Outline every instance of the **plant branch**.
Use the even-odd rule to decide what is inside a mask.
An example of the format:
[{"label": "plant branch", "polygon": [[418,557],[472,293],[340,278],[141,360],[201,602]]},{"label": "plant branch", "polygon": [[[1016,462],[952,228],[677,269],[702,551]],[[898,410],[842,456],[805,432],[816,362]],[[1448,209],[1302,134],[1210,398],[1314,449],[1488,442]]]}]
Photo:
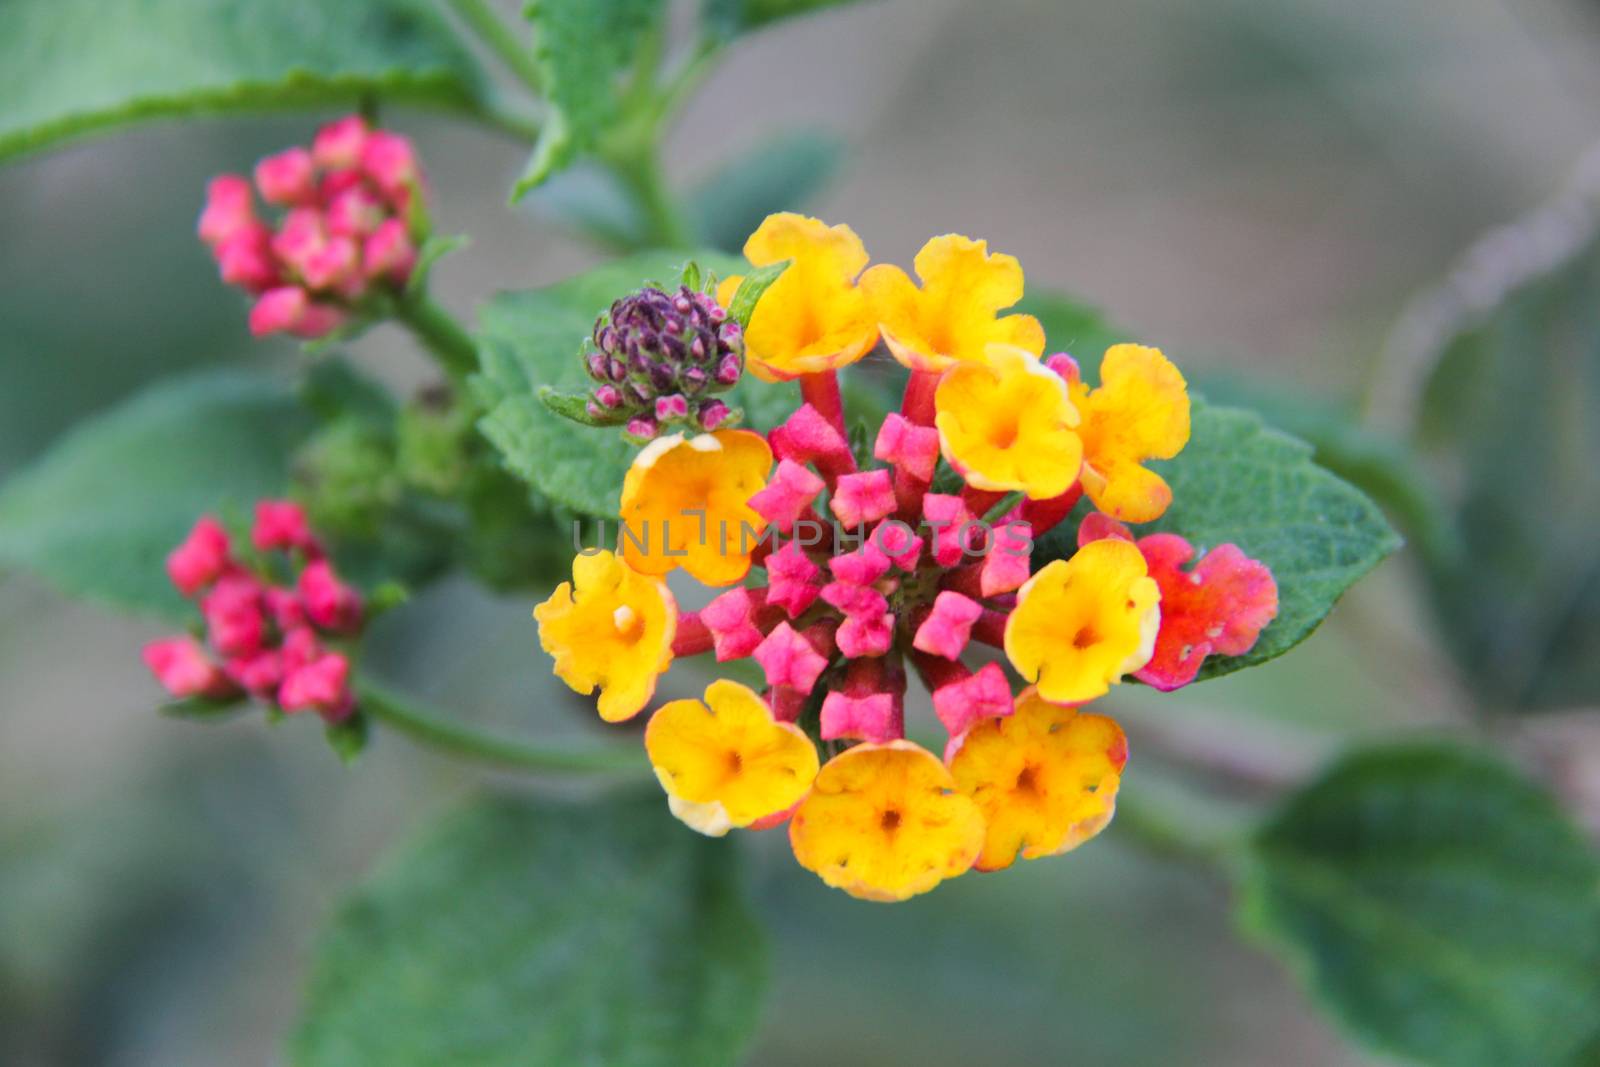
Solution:
[{"label": "plant branch", "polygon": [[448,0],[452,9],[468,25],[483,44],[530,90],[537,95],[541,92],[542,76],[531,49],[506,24],[487,0]]},{"label": "plant branch", "polygon": [[437,752],[495,766],[537,773],[576,774],[640,774],[648,770],[637,749],[616,747],[581,750],[557,748],[483,733],[449,720],[366,678],[357,678],[354,688],[362,711],[384,725]]},{"label": "plant branch", "polygon": [[395,318],[405,325],[453,379],[461,380],[478,369],[477,345],[470,333],[448,312],[425,295],[415,295],[399,300],[395,309]]}]

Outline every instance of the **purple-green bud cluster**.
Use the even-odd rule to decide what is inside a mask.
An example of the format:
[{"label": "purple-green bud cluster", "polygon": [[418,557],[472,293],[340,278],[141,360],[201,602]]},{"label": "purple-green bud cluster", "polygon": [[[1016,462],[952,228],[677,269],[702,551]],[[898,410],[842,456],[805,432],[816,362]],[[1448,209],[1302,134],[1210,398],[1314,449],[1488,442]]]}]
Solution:
[{"label": "purple-green bud cluster", "polygon": [[592,349],[585,356],[588,373],[597,383],[586,405],[590,417],[626,422],[626,434],[644,442],[673,427],[708,433],[727,422],[733,413],[728,405],[713,395],[730,389],[741,377],[744,365],[742,331],[712,296],[683,286],[674,294],[649,286],[618,300],[595,323]]}]

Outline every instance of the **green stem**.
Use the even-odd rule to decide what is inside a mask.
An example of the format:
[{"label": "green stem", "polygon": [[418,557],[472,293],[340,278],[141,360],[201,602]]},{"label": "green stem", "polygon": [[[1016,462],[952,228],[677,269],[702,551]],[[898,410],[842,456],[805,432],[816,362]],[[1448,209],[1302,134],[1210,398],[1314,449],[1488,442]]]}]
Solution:
[{"label": "green stem", "polygon": [[459,380],[478,370],[477,345],[470,333],[448,312],[425,295],[418,294],[401,299],[396,305],[395,317],[408,328],[452,377]]},{"label": "green stem", "polygon": [[648,769],[638,750],[620,747],[577,750],[555,748],[482,733],[441,717],[369,679],[358,678],[354,687],[361,710],[371,718],[425,746],[444,754],[501,767],[539,773],[582,774],[640,774]]},{"label": "green stem", "polygon": [[694,245],[688,224],[676,199],[667,188],[660,164],[653,132],[640,140],[641,147],[622,155],[611,155],[608,161],[613,172],[634,198],[648,227],[651,242],[659,247],[688,248]]},{"label": "green stem", "polygon": [[511,72],[536,95],[541,92],[542,76],[531,49],[508,27],[487,0],[450,0],[450,5],[456,13]]},{"label": "green stem", "polygon": [[983,517],[982,521],[987,524],[992,525],[1000,520],[1020,503],[1026,495],[1018,490],[1007,494],[990,507]]}]

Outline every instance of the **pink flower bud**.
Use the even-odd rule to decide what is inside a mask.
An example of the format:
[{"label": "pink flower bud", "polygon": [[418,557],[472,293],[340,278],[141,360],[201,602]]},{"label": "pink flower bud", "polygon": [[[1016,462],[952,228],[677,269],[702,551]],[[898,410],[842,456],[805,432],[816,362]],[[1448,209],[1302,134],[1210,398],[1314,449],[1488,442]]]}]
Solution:
[{"label": "pink flower bud", "polygon": [[283,711],[290,714],[313,709],[330,722],[342,720],[353,711],[353,698],[348,687],[349,662],[344,655],[337,653],[326,653],[284,677],[278,693],[278,702]]},{"label": "pink flower bud", "polygon": [[299,265],[302,277],[308,288],[314,290],[326,290],[341,289],[353,280],[359,282],[357,272],[361,265],[361,254],[354,240],[343,236],[332,236],[322,245],[305,256]]},{"label": "pink flower bud", "polygon": [[959,496],[929,493],[924,498],[923,504],[925,521],[930,529],[933,559],[940,567],[951,567],[962,561],[970,537],[978,528],[967,525],[974,519]]},{"label": "pink flower bud", "polygon": [[359,628],[362,616],[362,602],[359,594],[338,579],[329,563],[323,558],[311,562],[301,571],[297,587],[307,616],[318,628],[333,632],[348,632]]},{"label": "pink flower bud", "polygon": [[797,520],[809,511],[813,500],[826,487],[823,479],[793,459],[782,459],[768,484],[749,499],[748,504],[783,534],[789,534]]},{"label": "pink flower bud", "polygon": [[304,339],[314,339],[330,333],[341,325],[345,318],[345,313],[336,307],[312,302],[304,289],[297,286],[283,286],[267,290],[259,296],[250,313],[249,324],[252,335],[259,337],[278,332],[285,332]]},{"label": "pink flower bud", "polygon": [[409,278],[416,264],[417,250],[404,223],[392,218],[385,221],[366,239],[363,250],[363,273],[371,280],[385,280],[396,285],[403,285]]},{"label": "pink flower bud", "polygon": [[872,585],[887,575],[891,565],[890,559],[874,542],[872,538],[866,538],[858,549],[835,556],[828,561],[828,567],[838,581],[864,587]]},{"label": "pink flower bud", "polygon": [[767,603],[782,608],[792,618],[797,618],[814,602],[821,590],[821,568],[807,556],[796,541],[789,541],[766,558],[765,563],[768,579]]},{"label": "pink flower bud", "polygon": [[837,480],[829,505],[834,513],[847,528],[852,528],[884,518],[895,511],[897,503],[894,491],[892,473],[886,468],[841,475]]},{"label": "pink flower bud", "polygon": [[769,432],[769,440],[775,455],[781,459],[786,458],[802,465],[814,461],[819,469],[830,476],[855,469],[854,459],[844,438],[829,420],[823,416],[810,404],[803,404],[781,425]]},{"label": "pink flower bud", "polygon": [[198,222],[198,235],[208,244],[215,246],[257,222],[253,205],[253,195],[248,179],[232,174],[215,177],[208,183],[206,204]]},{"label": "pink flower bud", "polygon": [[959,658],[968,643],[973,625],[983,613],[983,606],[976,601],[953,591],[942,591],[937,595],[931,612],[918,628],[913,640],[913,648],[954,661]]},{"label": "pink flower bud", "polygon": [[755,615],[761,605],[760,592],[738,587],[727,591],[712,600],[698,615],[711,634],[716,658],[719,662],[747,657],[763,642],[763,636],[756,624]]},{"label": "pink flower bud", "polygon": [[191,598],[217,580],[230,566],[230,539],[224,528],[213,517],[205,516],[198,520],[183,542],[166,557],[166,568],[169,578],[182,595]]},{"label": "pink flower bud", "polygon": [[871,586],[857,585],[840,581],[835,581],[826,584],[821,591],[821,598],[849,618],[874,618],[887,610],[887,601],[883,594]]},{"label": "pink flower bud", "polygon": [[265,201],[287,206],[307,203],[316,197],[315,168],[310,154],[306,149],[296,146],[262,159],[257,165],[254,173],[256,185]]},{"label": "pink flower bud", "polygon": [[993,530],[992,543],[982,562],[980,572],[980,594],[989,597],[1016,590],[1025,583],[1030,575],[1030,562],[1032,543],[1031,527],[1024,521],[1007,520]]},{"label": "pink flower bud", "polygon": [[399,209],[409,206],[410,191],[420,183],[421,176],[411,143],[403,136],[384,130],[370,132],[361,147],[360,168]]},{"label": "pink flower bud", "polygon": [[738,382],[742,374],[743,366],[739,356],[730,354],[721,360],[715,372],[715,379],[720,385],[730,386]]},{"label": "pink flower bud", "polygon": [[274,586],[270,586],[265,590],[264,597],[267,613],[280,632],[286,634],[293,630],[305,627],[307,623],[303,607],[297,595],[292,591]]},{"label": "pink flower bud", "polygon": [[222,698],[230,695],[236,690],[221,668],[211,661],[202,647],[191,637],[183,636],[156,640],[145,645],[142,651],[143,660],[160,685],[175,698],[201,697]]},{"label": "pink flower bud", "polygon": [[[325,172],[319,184],[319,196],[323,202],[331,204],[336,197],[352,189],[361,188],[366,189],[369,184],[363,172],[357,166]],[[385,215],[389,209],[384,206]]]},{"label": "pink flower bud", "polygon": [[874,457],[892,464],[924,483],[932,481],[939,454],[939,432],[933,427],[916,425],[897,413],[891,413],[885,417],[874,445]]},{"label": "pink flower bud", "polygon": [[1044,365],[1071,384],[1075,384],[1080,381],[1081,375],[1079,365],[1073,357],[1063,352],[1051,355],[1044,360]]},{"label": "pink flower bud", "polygon": [[924,543],[923,539],[915,534],[909,524],[893,519],[885,519],[874,527],[868,539],[871,544],[891,560],[894,565],[904,571],[910,572],[916,569]]},{"label": "pink flower bud", "polygon": [[622,406],[623,400],[621,392],[610,384],[598,387],[594,393],[594,400],[602,409],[613,410]]},{"label": "pink flower bud", "polygon": [[655,415],[658,420],[663,422],[674,419],[686,418],[688,414],[688,403],[687,398],[680,394],[672,394],[656,398],[655,404]]},{"label": "pink flower bud", "polygon": [[233,657],[227,661],[224,668],[228,678],[254,696],[266,698],[278,688],[283,678],[282,655],[278,650],[266,649],[247,656]]},{"label": "pink flower bud", "polygon": [[870,742],[885,742],[903,737],[903,705],[893,694],[885,692],[870,693],[862,696],[851,696],[841,691],[832,691],[827,694],[821,710],[820,735],[825,740],[844,738],[857,739]]},{"label": "pink flower bud", "polygon": [[375,231],[388,216],[385,207],[373,194],[363,187],[357,186],[339,192],[327,198],[326,225],[330,233],[356,238],[363,238]]},{"label": "pink flower bud", "polygon": [[806,638],[796,631],[786,622],[780,622],[753,652],[753,656],[763,669],[769,684],[774,687],[786,686],[802,693],[811,693],[828,660],[818,652]]},{"label": "pink flower bud", "polygon": [[216,246],[215,253],[222,281],[256,295],[282,283],[281,271],[271,249],[272,231],[263,224],[253,223],[239,230]]},{"label": "pink flower bud", "polygon": [[715,399],[705,401],[699,406],[697,417],[698,424],[703,431],[710,432],[715,430],[727,420],[731,414],[731,410],[726,403]]},{"label": "pink flower bud", "polygon": [[265,630],[262,593],[262,586],[256,578],[243,572],[235,572],[221,577],[203,599],[200,606],[207,625],[207,636],[212,646],[225,657],[251,656],[261,648]]},{"label": "pink flower bud", "polygon": [[887,612],[877,614],[858,614],[847,618],[838,629],[836,639],[840,652],[847,657],[852,658],[881,656],[892,647],[895,616]]},{"label": "pink flower bud", "polygon": [[1013,710],[1012,694],[1003,669],[992,661],[975,673],[961,680],[947,683],[933,690],[932,699],[935,713],[954,739],[962,737],[970,726],[979,720],[1010,715]]},{"label": "pink flower bud", "polygon": [[315,135],[311,151],[312,158],[319,167],[330,170],[356,167],[361,161],[363,149],[368,136],[368,126],[360,115],[351,115],[322,126]]},{"label": "pink flower bud", "polygon": [[259,500],[255,507],[255,518],[251,533],[252,543],[258,551],[266,552],[276,550],[300,550],[313,557],[320,556],[321,546],[311,531],[303,508],[292,500]]},{"label": "pink flower bud", "polygon": [[283,672],[286,676],[313,662],[323,654],[323,649],[315,633],[309,626],[303,625],[286,630],[281,647]]}]

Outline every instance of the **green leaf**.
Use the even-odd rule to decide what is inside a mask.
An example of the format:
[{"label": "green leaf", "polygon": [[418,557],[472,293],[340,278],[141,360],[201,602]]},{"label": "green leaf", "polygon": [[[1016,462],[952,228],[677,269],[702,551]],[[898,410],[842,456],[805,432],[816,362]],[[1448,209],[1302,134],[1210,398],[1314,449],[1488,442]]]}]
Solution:
[{"label": "green leaf", "polygon": [[761,298],[786,270],[792,261],[786,261],[752,269],[743,278],[730,302],[728,316],[742,328],[747,328],[754,311]]},{"label": "green leaf", "polygon": [[[613,430],[582,430],[555,414],[539,397],[540,386],[575,392],[590,382],[578,351],[599,316],[617,298],[639,288],[650,279],[678,278],[685,255],[656,252],[627,257],[544,289],[499,294],[481,312],[481,373],[473,381],[477,396],[486,413],[479,427],[501,454],[507,468],[553,502],[581,515],[616,517],[623,477],[637,450]],[[799,403],[795,385],[762,383],[748,375],[723,397],[730,406],[744,407],[746,423],[760,429],[774,425]],[[749,268],[725,255],[707,251],[692,256],[704,268],[725,276]]]},{"label": "green leaf", "polygon": [[369,725],[366,716],[357,713],[337,722],[327,724],[324,731],[327,743],[343,764],[347,766],[355,764],[367,746],[369,738]]},{"label": "green leaf", "polygon": [[670,818],[661,795],[632,795],[576,804],[509,796],[481,798],[421,837],[343,905],[321,942],[291,1060],[299,1067],[383,1064],[387,1067],[517,1067],[528,1064],[726,1067],[735,1063],[756,1022],[767,965],[763,937],[744,901],[731,843],[697,836]]},{"label": "green leaf", "polygon": [[1037,317],[1046,332],[1046,353],[1068,352],[1082,365],[1086,376],[1096,373],[1102,356],[1110,346],[1135,340],[1129,332],[1106,320],[1098,310],[1065,296],[1047,291],[1028,293],[1014,310]]},{"label": "green leaf", "polygon": [[714,32],[726,35],[748,32],[779,20],[811,13],[853,2],[856,0],[704,0],[703,17],[706,23]]},{"label": "green leaf", "polygon": [[[1191,440],[1176,460],[1152,464],[1171,485],[1174,501],[1160,521],[1136,529],[1138,535],[1164,530],[1184,535],[1200,552],[1230,541],[1270,567],[1279,588],[1279,613],[1248,654],[1237,657],[1209,656],[1201,670],[1200,679],[1223,675],[1276,658],[1306,638],[1333,607],[1340,595],[1402,543],[1375,504],[1361,492],[1313,462],[1311,448],[1297,439],[1268,427],[1254,413],[1210,405],[1194,397]],[[1075,551],[1075,524],[1068,523],[1042,538],[1035,553],[1040,565]]]},{"label": "green leaf", "polygon": [[816,130],[773,135],[721,168],[689,193],[687,207],[695,232],[706,245],[737,254],[766,216],[775,212],[800,210],[829,182],[840,166],[845,146],[838,137]]},{"label": "green leaf", "polygon": [[[1529,223],[1502,229],[1468,258],[1468,264],[1428,306],[1439,336],[1417,359],[1432,369],[1420,402],[1418,444],[1444,474],[1461,550],[1450,557],[1428,559],[1428,575],[1439,622],[1470,689],[1486,708],[1539,711],[1600,704],[1600,538],[1596,534],[1600,487],[1593,463],[1600,450],[1600,311],[1594,297],[1600,282],[1600,236],[1589,222],[1572,253],[1549,267],[1550,219],[1590,218],[1592,192],[1571,205],[1541,212]],[[1484,294],[1489,284],[1502,287],[1496,300]]]},{"label": "green leaf", "polygon": [[1349,758],[1290,800],[1256,836],[1241,912],[1244,923],[1286,954],[1324,1003],[1352,1032],[1382,1051],[1425,1063],[1464,1067],[1577,1067],[1594,1064],[1600,1035],[1600,862],[1545,794],[1499,762],[1469,751],[1435,745],[1375,749]]},{"label": "green leaf", "polygon": [[624,416],[618,415],[598,418],[590,414],[587,409],[588,397],[583,394],[568,394],[560,393],[548,387],[541,387],[538,391],[539,400],[553,412],[561,417],[588,427],[603,427],[619,425],[627,421]]},{"label": "green leaf", "polygon": [[550,110],[525,172],[513,188],[512,199],[516,201],[594,145],[621,112],[617,82],[621,71],[633,63],[645,36],[659,32],[665,6],[662,0],[531,0],[525,11],[537,34],[536,53]]},{"label": "green leaf", "polygon": [[270,108],[355,106],[367,96],[473,112],[481,101],[482,81],[478,66],[431,3],[421,0],[272,0],[131,0],[110,4],[90,0],[9,0],[0,6],[0,98],[7,102],[0,116],[0,160],[91,132],[160,117]]},{"label": "green leaf", "polygon": [[427,238],[418,251],[416,262],[405,287],[405,296],[416,297],[426,293],[431,273],[441,259],[470,245],[470,237],[463,234],[453,235],[435,235]]},{"label": "green leaf", "polygon": [[202,513],[245,513],[257,498],[282,494],[287,486],[290,455],[309,429],[311,420],[287,386],[264,376],[237,371],[214,371],[162,382],[73,429],[36,462],[19,472],[0,491],[0,562],[34,572],[65,591],[138,612],[182,618],[184,604],[169,585],[163,560]]}]

